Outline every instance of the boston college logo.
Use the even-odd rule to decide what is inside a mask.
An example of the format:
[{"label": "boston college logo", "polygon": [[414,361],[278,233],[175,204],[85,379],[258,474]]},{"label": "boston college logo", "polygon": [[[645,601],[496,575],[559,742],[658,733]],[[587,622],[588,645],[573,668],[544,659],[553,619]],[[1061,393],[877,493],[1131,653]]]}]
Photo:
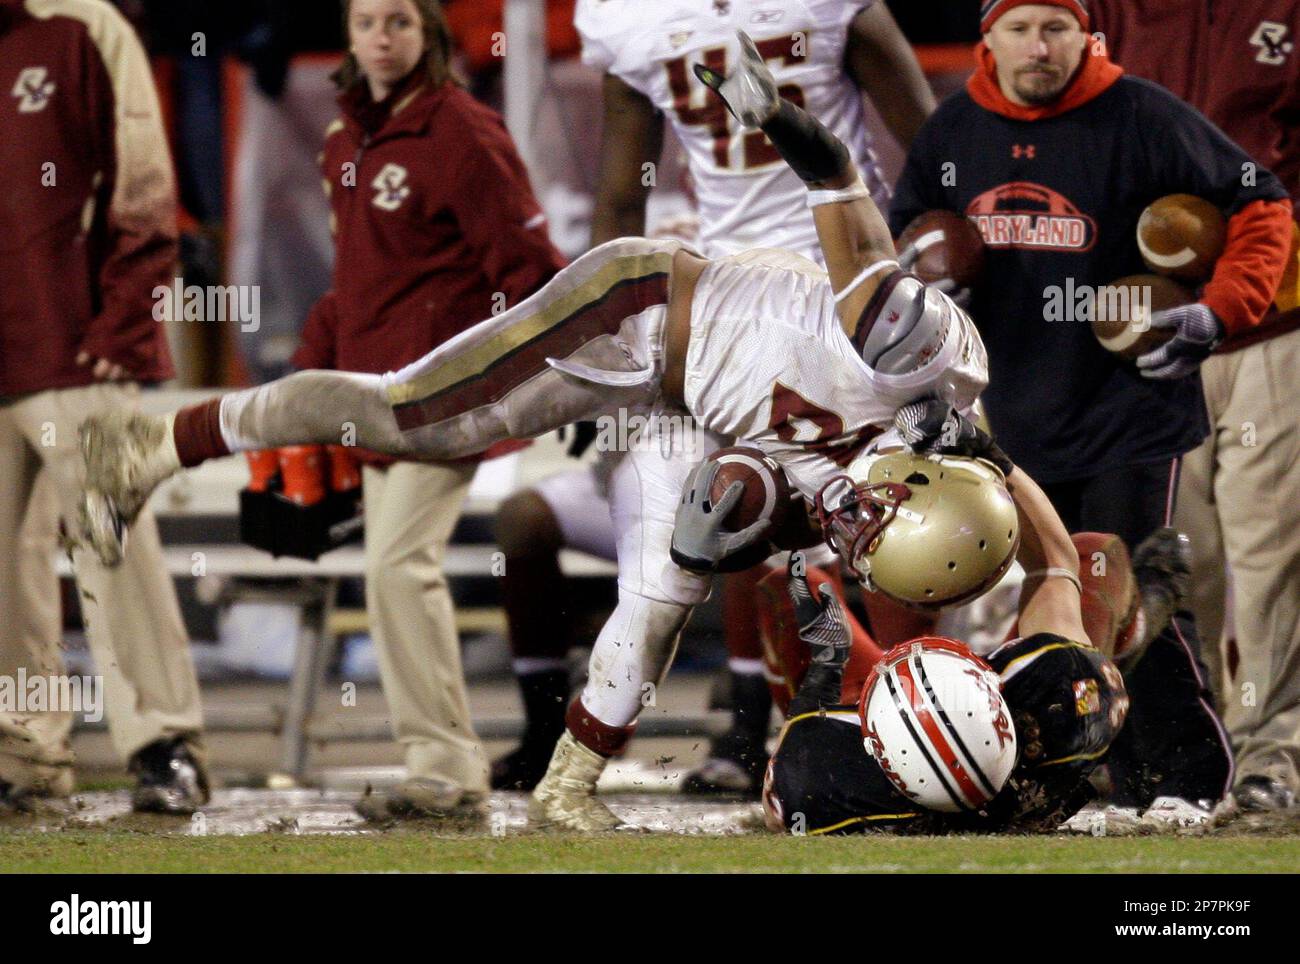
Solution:
[{"label": "boston college logo", "polygon": [[372,187],[377,191],[372,203],[377,207],[386,211],[396,211],[410,195],[411,189],[406,184],[408,173],[404,167],[388,162],[381,170],[372,183]]},{"label": "boston college logo", "polygon": [[1276,66],[1283,65],[1294,47],[1294,43],[1286,39],[1289,28],[1285,24],[1269,21],[1261,21],[1248,42],[1259,49],[1254,59],[1260,63]]},{"label": "boston college logo", "polygon": [[1012,182],[994,188],[976,197],[965,212],[978,226],[987,245],[992,248],[1079,252],[1088,251],[1096,241],[1096,223],[1057,191],[1032,182]]},{"label": "boston college logo", "polygon": [[55,82],[48,79],[48,72],[46,67],[29,67],[20,72],[11,94],[19,100],[18,109],[20,113],[34,113],[43,110],[48,104],[56,88]]}]

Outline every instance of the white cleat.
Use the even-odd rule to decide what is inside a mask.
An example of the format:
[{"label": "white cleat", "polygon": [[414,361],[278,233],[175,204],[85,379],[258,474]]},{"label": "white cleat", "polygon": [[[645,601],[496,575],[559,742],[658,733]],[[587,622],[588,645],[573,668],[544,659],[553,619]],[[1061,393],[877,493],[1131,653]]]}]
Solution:
[{"label": "white cleat", "polygon": [[578,742],[567,730],[557,744],[546,774],[534,790],[529,803],[529,817],[537,826],[584,832],[604,832],[624,828],[628,826],[596,799],[596,784],[607,763],[606,759]]},{"label": "white cleat", "polygon": [[1213,815],[1212,801],[1200,801],[1170,796],[1161,796],[1156,798],[1140,819],[1140,825],[1151,829],[1168,831],[1199,827],[1208,823]]},{"label": "white cleat", "polygon": [[79,438],[85,473],[80,519],[82,532],[105,566],[117,566],[124,556],[128,526],[136,517],[157,485],[181,468],[172,433],[174,415],[156,416],[120,411],[91,417],[80,425]]}]

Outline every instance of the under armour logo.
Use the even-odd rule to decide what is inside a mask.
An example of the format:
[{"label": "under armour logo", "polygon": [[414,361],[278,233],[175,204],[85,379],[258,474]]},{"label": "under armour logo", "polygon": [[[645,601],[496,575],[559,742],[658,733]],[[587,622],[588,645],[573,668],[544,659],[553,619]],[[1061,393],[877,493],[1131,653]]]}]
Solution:
[{"label": "under armour logo", "polygon": [[48,80],[48,72],[46,67],[29,67],[20,72],[11,94],[19,100],[18,109],[20,113],[34,113],[43,110],[48,104],[56,88],[55,82]]},{"label": "under armour logo", "polygon": [[1284,64],[1288,54],[1292,52],[1295,44],[1285,39],[1289,28],[1285,24],[1269,21],[1262,21],[1256,29],[1249,41],[1252,45],[1260,48],[1255,58],[1256,62],[1276,66]]},{"label": "under armour logo", "polygon": [[1019,159],[1024,158],[1031,159],[1035,159],[1036,155],[1036,145],[1022,146],[1017,144],[1012,147],[1012,155],[1014,159]]},{"label": "under armour logo", "polygon": [[730,0],[713,0],[713,7],[716,13],[721,16],[725,16],[729,14],[731,5]]},{"label": "under armour logo", "polygon": [[378,192],[372,202],[375,206],[387,211],[396,211],[411,193],[410,187],[405,184],[408,174],[406,168],[389,162],[381,170],[372,183],[372,187]]}]

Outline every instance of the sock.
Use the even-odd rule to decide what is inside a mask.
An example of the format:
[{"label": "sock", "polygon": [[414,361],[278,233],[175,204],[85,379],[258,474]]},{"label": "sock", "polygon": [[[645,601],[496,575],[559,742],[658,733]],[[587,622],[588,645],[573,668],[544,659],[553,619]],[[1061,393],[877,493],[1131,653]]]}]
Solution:
[{"label": "sock", "polygon": [[759,672],[737,672],[733,669],[730,674],[733,712],[732,731],[745,743],[751,746],[764,746],[768,735],[772,697],[766,678],[761,674],[761,663]]},{"label": "sock", "polygon": [[620,752],[630,739],[636,727],[635,721],[626,726],[613,726],[600,721],[586,709],[580,696],[572,702],[567,711],[565,721],[568,730],[579,743],[604,757],[610,757]]},{"label": "sock", "polygon": [[209,459],[229,455],[230,451],[222,437],[220,425],[220,398],[208,401],[179,410],[176,414],[173,426],[173,437],[181,465],[186,468],[196,466]]},{"label": "sock", "polygon": [[518,681],[525,712],[525,742],[537,741],[553,744],[565,730],[565,720],[570,694],[570,683],[567,668],[554,668],[518,674]]}]

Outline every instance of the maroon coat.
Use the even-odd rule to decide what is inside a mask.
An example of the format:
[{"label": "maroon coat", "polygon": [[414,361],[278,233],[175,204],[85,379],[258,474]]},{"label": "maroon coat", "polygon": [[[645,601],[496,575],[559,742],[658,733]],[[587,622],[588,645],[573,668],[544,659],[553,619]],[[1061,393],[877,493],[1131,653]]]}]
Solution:
[{"label": "maroon coat", "polygon": [[1155,81],[1199,110],[1264,167],[1276,174],[1300,209],[1300,0],[1091,0],[1092,31],[1103,33],[1112,58],[1130,73]]},{"label": "maroon coat", "polygon": [[171,378],[173,370],[163,327],[154,317],[154,288],[171,285],[176,271],[175,187],[159,104],[145,54],[133,30],[112,5],[84,0],[0,0],[0,171],[5,175],[0,197],[0,396],[91,384],[91,371],[73,360],[81,351],[119,363],[136,379],[148,382]]},{"label": "maroon coat", "polygon": [[527,174],[500,117],[451,82],[432,89],[424,77],[415,75],[381,104],[372,103],[364,83],[339,98],[344,115],[329,127],[321,163],[332,212],[335,242],[333,285],[308,318],[294,362],[300,367],[383,373],[411,363],[458,333],[520,301],[547,282],[565,263],[547,235],[544,215],[529,186]]}]

